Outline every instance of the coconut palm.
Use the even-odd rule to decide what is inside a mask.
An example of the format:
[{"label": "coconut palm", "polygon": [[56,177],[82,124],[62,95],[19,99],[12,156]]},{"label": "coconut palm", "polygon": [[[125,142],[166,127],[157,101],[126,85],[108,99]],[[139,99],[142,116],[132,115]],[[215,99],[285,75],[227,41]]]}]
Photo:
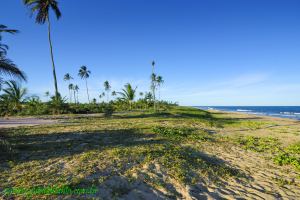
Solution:
[{"label": "coconut palm", "polygon": [[99,96],[100,101],[98,102],[100,102],[103,97],[101,93]]},{"label": "coconut palm", "polygon": [[76,92],[77,101],[76,99],[77,103],[79,103],[78,93],[79,89],[78,85],[75,85],[74,88],[75,93]]},{"label": "coconut palm", "polygon": [[122,89],[122,92],[119,92],[117,93],[121,95],[120,99],[129,103],[129,105],[130,111],[132,107],[132,103],[135,97],[137,87],[135,87],[134,90],[130,83],[127,83],[124,87],[124,89]]},{"label": "coconut palm", "polygon": [[[72,93],[72,92],[74,89],[74,84],[70,83],[68,86],[68,88],[70,92],[70,94],[73,94]],[[71,95],[70,96],[70,104],[72,101],[72,95]],[[75,97],[74,100],[75,102]]]},{"label": "coconut palm", "polygon": [[154,106],[154,110],[156,110],[156,102],[155,98],[156,84],[156,75],[154,71],[155,65],[156,64],[155,61],[152,61],[151,65],[152,65],[151,81],[151,83],[150,90],[151,88],[154,103],[153,106]]},{"label": "coconut palm", "polygon": [[139,94],[142,98],[144,94],[143,92],[139,92]]},{"label": "coconut palm", "polygon": [[151,76],[151,87],[153,102],[154,110],[156,110],[156,93],[157,81],[157,77],[155,73],[152,73]]},{"label": "coconut palm", "polygon": [[104,88],[107,94],[106,93],[107,98],[107,102],[109,102],[109,94],[111,87],[108,81],[105,81],[104,84]]},{"label": "coconut palm", "polygon": [[45,97],[48,99],[50,95],[50,92],[48,91],[45,92]]},{"label": "coconut palm", "polygon": [[[66,73],[64,76],[64,81],[68,81],[70,85],[70,80],[74,79],[73,78],[69,73]],[[70,102],[71,104],[72,94],[70,89],[69,87],[69,92]]]},{"label": "coconut palm", "polygon": [[14,34],[20,32],[17,30],[13,29],[9,29],[7,26],[0,24],[0,55],[4,55],[2,56],[6,55],[8,48],[9,47],[1,42],[2,40],[2,33],[7,33]]},{"label": "coconut palm", "polygon": [[58,98],[59,94],[57,84],[56,73],[54,60],[52,43],[51,36],[51,26],[49,14],[49,11],[52,10],[58,20],[61,16],[61,13],[59,7],[58,9],[58,4],[57,0],[23,0],[24,4],[29,7],[32,13],[32,14],[36,13],[36,17],[35,19],[37,24],[45,24],[47,21],[48,27],[48,38],[49,42],[51,59],[52,63],[52,69],[54,81],[55,93],[55,97]]},{"label": "coconut palm", "polygon": [[21,109],[21,105],[25,100],[25,95],[27,94],[27,90],[26,88],[22,88],[20,84],[17,82],[13,80],[9,80],[11,81],[5,81],[6,88],[3,89],[3,93],[0,97],[3,101],[4,99],[12,106],[12,110],[19,110]]},{"label": "coconut palm", "polygon": [[27,79],[25,73],[18,68],[12,61],[4,57],[4,55],[0,55],[0,89],[1,87],[1,83],[3,83],[3,80],[2,75],[8,75],[14,78],[18,78],[17,79],[26,81]]},{"label": "coconut palm", "polygon": [[26,82],[26,77],[25,73],[20,70],[10,59],[6,58],[6,54],[8,49],[8,46],[4,44],[1,43],[2,37],[2,33],[8,33],[13,34],[18,32],[19,31],[12,29],[8,29],[5,25],[1,25],[0,23],[0,90],[1,88],[2,83],[4,83],[2,76],[4,75],[8,75],[12,77],[17,78],[20,80],[25,80]]},{"label": "coconut palm", "polygon": [[152,64],[152,75],[154,72],[154,68],[156,63],[154,62],[156,61],[152,61],[151,66]]},{"label": "coconut palm", "polygon": [[84,66],[81,66],[80,70],[79,68],[79,72],[78,74],[80,78],[81,76],[81,79],[85,79],[86,87],[86,88],[88,99],[89,104],[90,102],[88,87],[87,80],[89,77],[91,73],[91,71],[86,68],[88,67]]},{"label": "coconut palm", "polygon": [[157,76],[156,82],[158,87],[159,93],[159,101],[160,99],[160,91],[161,87],[164,83],[163,77],[161,76]]}]

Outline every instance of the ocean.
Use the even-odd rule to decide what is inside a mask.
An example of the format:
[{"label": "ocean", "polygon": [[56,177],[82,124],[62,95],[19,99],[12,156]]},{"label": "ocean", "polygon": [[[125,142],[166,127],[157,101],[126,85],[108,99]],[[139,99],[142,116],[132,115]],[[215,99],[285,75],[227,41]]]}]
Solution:
[{"label": "ocean", "polygon": [[295,119],[300,120],[300,106],[196,106],[194,107],[199,108],[205,110],[216,110],[227,111],[245,113],[250,114],[267,116],[285,118]]}]

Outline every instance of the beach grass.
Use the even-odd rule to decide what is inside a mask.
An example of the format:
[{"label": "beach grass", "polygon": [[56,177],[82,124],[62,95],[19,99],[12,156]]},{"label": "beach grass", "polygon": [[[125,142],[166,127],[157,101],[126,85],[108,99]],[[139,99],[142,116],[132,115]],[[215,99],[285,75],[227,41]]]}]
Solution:
[{"label": "beach grass", "polygon": [[[188,107],[180,107],[176,106],[167,111],[158,113],[138,111],[114,114],[112,117],[90,116],[81,117],[77,115],[67,116],[57,124],[28,127],[1,129],[2,147],[0,170],[0,191],[6,188],[17,187],[30,188],[40,186],[69,186],[73,188],[87,188],[94,185],[97,189],[97,194],[80,195],[83,198],[133,198],[137,195],[144,197],[179,199],[193,197],[197,198],[202,195],[221,198],[226,197],[238,198],[242,194],[251,196],[250,190],[257,190],[259,195],[290,197],[300,194],[299,136],[292,133],[300,128],[297,121],[267,118],[230,113],[210,112]],[[290,124],[294,124],[292,131],[282,131],[284,127],[290,128]],[[51,198],[48,196],[33,196],[30,198]],[[15,196],[21,199],[25,197],[20,194]],[[289,140],[284,140],[281,134],[286,136]],[[286,184],[293,193],[287,191]],[[255,166],[253,162],[261,163]],[[59,196],[62,197],[71,198],[71,196]]]}]

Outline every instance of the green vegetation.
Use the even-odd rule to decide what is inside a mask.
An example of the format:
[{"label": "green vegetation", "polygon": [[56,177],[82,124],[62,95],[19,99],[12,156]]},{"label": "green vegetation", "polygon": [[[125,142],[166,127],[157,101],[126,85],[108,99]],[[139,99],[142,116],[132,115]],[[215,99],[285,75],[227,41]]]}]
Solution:
[{"label": "green vegetation", "polygon": [[296,169],[300,170],[300,143],[295,143],[297,144],[293,144],[287,147],[281,152],[277,155],[275,156],[274,161],[276,163],[280,165],[291,165],[295,167]]},{"label": "green vegetation", "polygon": [[[128,112],[112,113],[110,104],[104,103],[102,110],[106,116],[78,116],[72,115],[64,119],[62,124],[28,127],[1,130],[1,151],[6,153],[1,154],[0,173],[0,188],[15,187],[30,188],[34,187],[65,186],[72,188],[85,188],[93,186],[102,191],[108,191],[108,193],[97,193],[97,197],[117,198],[125,195],[140,184],[158,191],[166,191],[166,196],[174,198],[182,198],[182,193],[172,188],[179,185],[183,187],[187,185],[192,187],[202,183],[222,187],[230,182],[242,183],[246,181],[251,182],[248,171],[239,167],[238,163],[232,164],[213,151],[219,148],[223,155],[230,154],[231,148],[247,149],[263,155],[272,155],[272,159],[284,151],[289,153],[289,157],[299,155],[299,143],[293,144],[283,148],[280,140],[270,137],[222,135],[219,127],[226,127],[230,130],[237,130],[243,128],[243,118],[228,117],[224,114],[212,113],[192,108],[173,106],[169,106],[165,111],[157,112],[153,110],[143,111],[136,110]],[[281,177],[272,177],[272,182],[282,186],[289,185],[293,187],[298,184],[293,178]],[[280,157],[278,164],[296,166],[294,159],[289,160],[285,157]],[[69,106],[90,106],[94,104],[65,104]],[[266,157],[265,162],[274,162]],[[246,156],[250,154],[241,154],[239,156]],[[247,121],[257,121],[255,118]],[[37,100],[31,100],[33,104]]]},{"label": "green vegetation", "polygon": [[265,153],[266,152],[270,153],[274,156],[272,156],[274,162],[279,165],[290,165],[294,167],[299,170],[300,170],[300,143],[293,144],[289,146],[284,148],[280,142],[276,138],[268,137],[261,137],[248,136],[244,137],[240,137],[237,139],[237,143],[238,143],[245,149],[257,152]]},{"label": "green vegetation", "polygon": [[280,150],[280,144],[277,139],[270,137],[265,137],[263,138],[251,136],[247,136],[245,137],[241,137],[237,139],[237,141],[241,146],[242,144],[243,148],[257,152],[279,152]]}]

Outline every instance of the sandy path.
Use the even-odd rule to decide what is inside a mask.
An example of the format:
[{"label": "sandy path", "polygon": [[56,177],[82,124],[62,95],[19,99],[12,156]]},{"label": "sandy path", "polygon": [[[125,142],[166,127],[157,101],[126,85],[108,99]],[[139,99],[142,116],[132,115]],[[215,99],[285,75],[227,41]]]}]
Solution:
[{"label": "sandy path", "polygon": [[7,128],[23,126],[32,126],[37,125],[54,124],[59,122],[56,120],[45,119],[31,118],[0,118],[0,128]]}]

